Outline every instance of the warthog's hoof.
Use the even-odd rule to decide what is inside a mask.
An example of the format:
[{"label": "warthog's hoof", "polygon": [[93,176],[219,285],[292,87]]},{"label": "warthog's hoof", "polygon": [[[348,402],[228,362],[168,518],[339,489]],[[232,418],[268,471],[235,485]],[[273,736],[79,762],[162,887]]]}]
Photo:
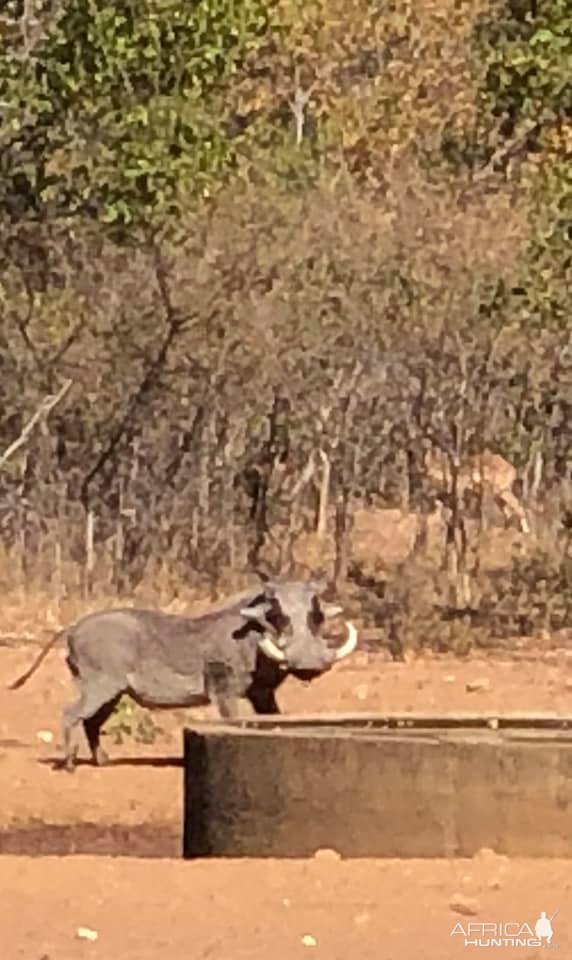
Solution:
[{"label": "warthog's hoof", "polygon": [[75,773],[75,757],[71,756],[58,760],[54,761],[53,766],[54,770],[64,771],[70,773]]},{"label": "warthog's hoof", "polygon": [[94,762],[96,766],[105,766],[110,763],[110,759],[108,754],[102,748],[98,748],[94,755]]}]

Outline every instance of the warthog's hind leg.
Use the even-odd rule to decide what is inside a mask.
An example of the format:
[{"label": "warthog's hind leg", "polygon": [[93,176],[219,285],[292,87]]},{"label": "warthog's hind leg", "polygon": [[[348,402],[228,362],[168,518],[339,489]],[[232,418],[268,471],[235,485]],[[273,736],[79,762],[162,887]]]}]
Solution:
[{"label": "warthog's hind leg", "polygon": [[107,764],[109,759],[106,753],[100,746],[100,739],[101,729],[113,712],[121,697],[121,693],[117,695],[103,705],[90,717],[83,720],[84,729],[91,753],[94,764],[100,766]]},{"label": "warthog's hind leg", "polygon": [[100,728],[110,714],[123,691],[118,684],[113,682],[106,678],[96,676],[81,680],[81,692],[77,701],[65,708],[63,717],[62,730],[62,736],[64,751],[63,761],[57,766],[70,772],[74,772],[78,749],[77,738],[77,728],[83,721],[84,727],[93,757],[94,751],[98,752]]}]

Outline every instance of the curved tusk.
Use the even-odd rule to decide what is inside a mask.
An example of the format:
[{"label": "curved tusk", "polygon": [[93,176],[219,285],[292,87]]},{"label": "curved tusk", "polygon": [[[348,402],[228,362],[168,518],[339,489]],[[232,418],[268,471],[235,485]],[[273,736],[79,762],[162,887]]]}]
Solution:
[{"label": "curved tusk", "polygon": [[345,642],[335,651],[334,660],[338,661],[350,655],[355,649],[357,645],[358,635],[358,631],[352,623],[346,621],[346,624],[348,632],[348,636]]},{"label": "curved tusk", "polygon": [[283,651],[268,637],[265,636],[258,641],[258,645],[262,652],[271,659],[281,662],[285,662],[287,658]]}]

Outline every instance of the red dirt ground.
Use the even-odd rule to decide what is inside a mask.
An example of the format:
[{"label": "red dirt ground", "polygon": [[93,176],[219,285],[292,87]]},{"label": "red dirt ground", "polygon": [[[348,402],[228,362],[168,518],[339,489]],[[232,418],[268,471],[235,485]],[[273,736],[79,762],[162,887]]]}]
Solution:
[{"label": "red dirt ground", "polygon": [[[180,717],[161,713],[157,718],[167,733],[151,747],[126,743],[108,748],[117,765],[99,770],[82,764],[73,777],[53,770],[47,761],[58,754],[60,708],[73,695],[61,649],[52,653],[22,690],[2,693],[0,720],[0,927],[0,960],[131,960],[211,958],[227,960],[320,956],[333,960],[354,956],[384,960],[447,960],[467,955],[462,935],[450,936],[456,922],[527,922],[532,928],[543,910],[555,914],[554,939],[562,959],[572,956],[572,860],[512,860],[486,852],[470,860],[299,860],[291,861],[251,860],[185,862],[167,857],[179,857],[182,795]],[[284,712],[346,712],[544,711],[572,715],[572,655],[562,650],[535,662],[466,661],[422,659],[400,664],[361,654],[309,687],[288,680],[279,697]],[[36,648],[0,649],[0,688],[16,677],[33,659]],[[531,959],[545,956],[545,948],[503,947],[499,953]],[[450,904],[459,894],[475,902],[476,916],[461,915]],[[76,938],[76,930],[83,926],[98,931],[96,942]],[[483,679],[490,687],[470,694],[465,683]],[[52,731],[55,739],[48,745],[37,738],[40,731]],[[76,850],[77,856],[39,856]]]}]

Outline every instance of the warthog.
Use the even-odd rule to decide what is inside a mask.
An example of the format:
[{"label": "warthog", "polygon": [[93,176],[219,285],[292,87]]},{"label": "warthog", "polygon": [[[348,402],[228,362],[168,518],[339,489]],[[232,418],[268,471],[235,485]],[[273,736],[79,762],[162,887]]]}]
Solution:
[{"label": "warthog", "polygon": [[62,728],[65,758],[60,765],[73,772],[77,754],[76,729],[82,722],[94,763],[101,766],[108,759],[100,746],[100,730],[125,692],[141,705],[150,708],[192,707],[215,702],[222,717],[237,716],[239,698],[247,698],[257,713],[280,713],[274,692],[289,674],[307,682],[319,676],[356,649],[357,630],[347,622],[348,639],[336,650],[330,649],[320,632],[326,617],[341,614],[341,608],[320,603],[321,584],[290,581],[281,583],[267,582],[260,588],[196,618],[143,609],[115,609],[89,614],[50,639],[31,666],[9,689],[19,688],[32,675],[59,637],[67,640],[67,664],[79,688],[79,699],[64,709]]}]

